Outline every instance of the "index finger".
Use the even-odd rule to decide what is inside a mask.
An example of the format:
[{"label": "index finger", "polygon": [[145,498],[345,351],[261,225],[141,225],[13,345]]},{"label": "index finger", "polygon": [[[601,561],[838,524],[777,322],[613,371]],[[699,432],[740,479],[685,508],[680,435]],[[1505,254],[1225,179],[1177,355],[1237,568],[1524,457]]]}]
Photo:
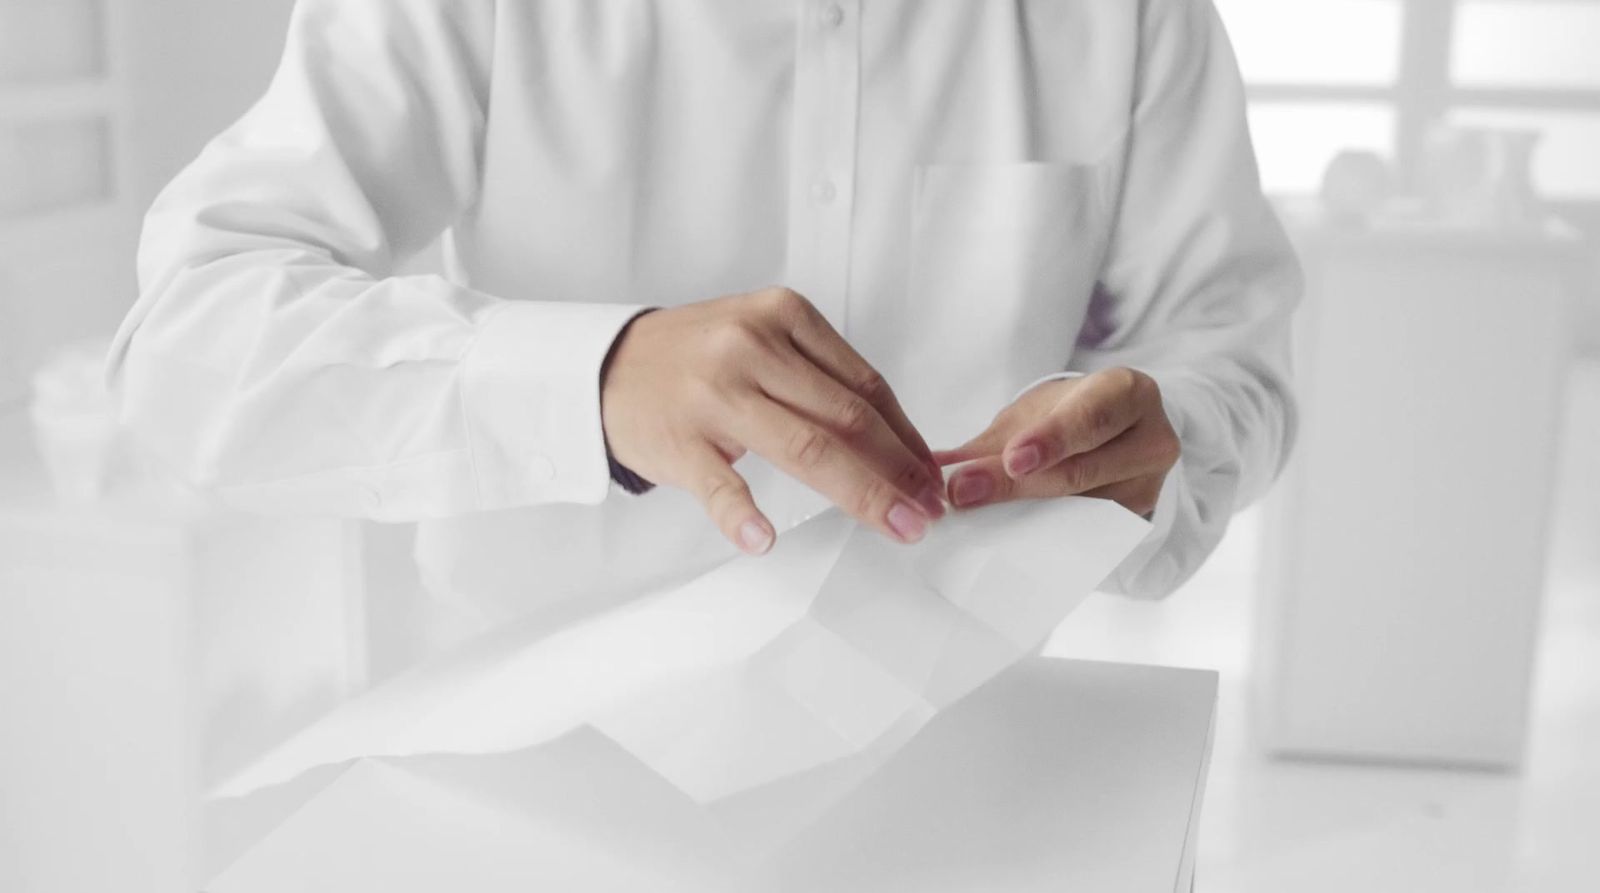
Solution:
[{"label": "index finger", "polygon": [[741,410],[732,432],[745,446],[797,480],[815,490],[860,521],[899,541],[908,544],[921,540],[932,518],[912,494],[907,493],[859,454],[854,446],[823,426],[804,417],[780,402],[757,397]]},{"label": "index finger", "polygon": [[944,488],[943,476],[929,468],[925,457],[916,455],[901,439],[879,412],[864,398],[849,389],[799,354],[786,355],[770,373],[758,376],[759,387],[771,398],[827,426],[861,449],[862,457],[905,492],[914,495],[930,517],[937,519],[945,513],[939,497]]},{"label": "index finger", "polygon": [[1010,440],[1005,450],[1005,467],[1008,474],[1017,477],[1052,467],[1070,457],[1097,449],[1133,427],[1139,420],[1145,409],[1136,392],[1142,385],[1138,377],[1124,370],[1110,370],[1083,378],[1079,386],[1073,389],[1043,418],[1026,427]]},{"label": "index finger", "polygon": [[884,377],[852,347],[813,306],[801,299],[790,328],[791,339],[796,349],[816,366],[870,403],[906,447],[928,466],[932,474],[942,479],[942,474],[930,447],[909,419]]}]

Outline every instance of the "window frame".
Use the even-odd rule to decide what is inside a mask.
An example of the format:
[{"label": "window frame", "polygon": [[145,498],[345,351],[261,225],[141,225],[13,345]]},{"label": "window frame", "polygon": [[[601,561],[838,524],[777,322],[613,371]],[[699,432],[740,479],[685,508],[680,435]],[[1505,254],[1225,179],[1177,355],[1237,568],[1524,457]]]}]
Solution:
[{"label": "window frame", "polygon": [[[1455,109],[1531,109],[1592,114],[1600,119],[1600,87],[1591,88],[1514,86],[1510,87],[1459,86],[1453,78],[1453,55],[1458,7],[1467,0],[1401,0],[1400,58],[1396,80],[1390,85],[1344,85],[1286,82],[1247,82],[1247,95],[1250,102],[1304,104],[1358,102],[1383,104],[1392,109],[1396,121],[1394,161],[1401,186],[1410,189],[1419,183],[1429,129]],[[1589,228],[1600,229],[1600,198],[1546,200],[1549,206]],[[1600,0],[1563,0],[1575,4],[1600,4]]]}]

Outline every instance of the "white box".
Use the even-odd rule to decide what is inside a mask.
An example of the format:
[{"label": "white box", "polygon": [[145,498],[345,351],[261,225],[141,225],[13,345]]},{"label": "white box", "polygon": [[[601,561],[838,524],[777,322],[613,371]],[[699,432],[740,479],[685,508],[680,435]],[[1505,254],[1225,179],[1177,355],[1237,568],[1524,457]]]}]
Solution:
[{"label": "white box", "polygon": [[1180,893],[1191,889],[1197,829],[1215,717],[1218,678],[1214,672],[1035,658],[1012,669],[940,716],[888,764],[771,859],[749,860],[722,823],[603,737],[581,734],[532,750],[502,755],[362,759],[294,804],[272,789],[252,796],[283,819],[239,860],[205,886],[208,893],[403,893],[449,889],[491,893],[531,890],[765,891],[992,891],[1094,890],[1098,893]]},{"label": "white box", "polygon": [[1414,230],[1357,232],[1302,231],[1299,240],[1308,275],[1308,298],[1297,324],[1296,376],[1303,416],[1296,452],[1267,510],[1257,633],[1257,731],[1267,751],[1289,755],[1512,768],[1522,761],[1545,561],[1546,529],[1565,376],[1570,359],[1570,302],[1585,259],[1576,240],[1547,234]]},{"label": "white box", "polygon": [[89,504],[61,505],[50,492],[26,431],[14,417],[0,419],[0,866],[0,889],[12,893],[160,893],[197,888],[203,848],[199,795],[207,779],[231,770],[344,698],[361,682],[359,553],[356,527],[345,522],[257,518],[130,497]]}]

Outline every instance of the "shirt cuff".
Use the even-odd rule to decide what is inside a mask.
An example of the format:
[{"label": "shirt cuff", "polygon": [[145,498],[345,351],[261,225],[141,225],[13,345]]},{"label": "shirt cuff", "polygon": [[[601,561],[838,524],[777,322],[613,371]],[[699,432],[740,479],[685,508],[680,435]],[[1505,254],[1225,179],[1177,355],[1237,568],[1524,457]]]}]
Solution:
[{"label": "shirt cuff", "polygon": [[1188,578],[1208,550],[1196,541],[1196,496],[1189,470],[1200,447],[1194,436],[1192,414],[1194,402],[1200,395],[1194,391],[1192,382],[1181,376],[1146,370],[1157,382],[1162,394],[1163,408],[1180,442],[1183,454],[1167,474],[1157,499],[1150,532],[1108,579],[1102,588],[1115,593],[1143,599],[1162,599],[1169,595]]},{"label": "shirt cuff", "polygon": [[1168,472],[1158,496],[1155,510],[1150,519],[1152,526],[1148,534],[1123,561],[1102,586],[1103,590],[1132,597],[1153,600],[1165,598],[1183,581],[1183,562],[1173,538],[1180,507],[1189,496],[1183,465],[1180,461]]},{"label": "shirt cuff", "polygon": [[511,301],[494,308],[480,323],[475,342],[463,359],[461,388],[465,426],[475,474],[479,509],[490,510],[545,503],[599,504],[606,497],[611,483],[600,409],[600,376],[603,363],[620,331],[647,307],[632,305],[530,302]]}]

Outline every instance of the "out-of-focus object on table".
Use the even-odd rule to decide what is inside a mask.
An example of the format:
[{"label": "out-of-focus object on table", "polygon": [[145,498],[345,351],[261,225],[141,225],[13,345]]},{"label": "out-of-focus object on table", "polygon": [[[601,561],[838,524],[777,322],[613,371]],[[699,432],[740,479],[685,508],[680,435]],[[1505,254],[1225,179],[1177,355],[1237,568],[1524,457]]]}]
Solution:
[{"label": "out-of-focus object on table", "polygon": [[24,404],[27,394],[24,378],[16,359],[17,352],[13,344],[17,327],[12,318],[9,296],[5,293],[3,285],[0,285],[0,413],[5,413]]},{"label": "out-of-focus object on table", "polygon": [[26,412],[0,416],[0,866],[0,889],[12,893],[106,890],[153,893],[195,889],[202,845],[198,794],[209,777],[225,772],[327,708],[359,683],[359,577],[352,572],[353,528],[342,522],[253,518],[226,512],[173,490],[113,489],[97,500],[87,486],[63,501],[49,480],[35,443],[53,450],[67,430],[36,438]]},{"label": "out-of-focus object on table", "polygon": [[1335,156],[1325,171],[1319,195],[1324,208],[1331,218],[1348,225],[1365,225],[1392,196],[1394,189],[1394,174],[1389,161],[1377,153],[1363,150],[1345,150]]},{"label": "out-of-focus object on table", "polygon": [[1425,205],[1436,218],[1448,224],[1485,227],[1538,227],[1545,213],[1533,187],[1532,169],[1534,153],[1542,136],[1538,130],[1495,128],[1439,123],[1429,132],[1422,169],[1422,182]]},{"label": "out-of-focus object on table", "polygon": [[104,377],[105,356],[110,344],[104,339],[92,339],[72,345],[60,351],[33,374],[30,414],[36,444],[58,499],[71,503],[92,503],[105,495],[119,454],[119,430],[116,407]]},{"label": "out-of-focus object on table", "polygon": [[441,756],[359,760],[324,786],[204,888],[210,893],[418,893],[450,889],[489,893],[531,890],[765,891],[991,891],[1092,890],[1101,893],[1189,891],[1192,883],[1196,837],[1218,693],[1215,672],[1039,658],[1018,665],[933,721],[877,774],[771,858],[750,861],[722,825],[610,741],[580,732],[548,747],[495,756]]},{"label": "out-of-focus object on table", "polygon": [[1571,352],[1573,299],[1588,283],[1593,248],[1557,225],[1487,228],[1393,221],[1358,230],[1330,227],[1291,212],[1290,221],[1306,268],[1309,294],[1296,323],[1296,383],[1303,415],[1294,455],[1268,507],[1258,632],[1258,732],[1267,751],[1281,754],[1513,768],[1523,756],[1546,554],[1546,529],[1564,386]]}]

